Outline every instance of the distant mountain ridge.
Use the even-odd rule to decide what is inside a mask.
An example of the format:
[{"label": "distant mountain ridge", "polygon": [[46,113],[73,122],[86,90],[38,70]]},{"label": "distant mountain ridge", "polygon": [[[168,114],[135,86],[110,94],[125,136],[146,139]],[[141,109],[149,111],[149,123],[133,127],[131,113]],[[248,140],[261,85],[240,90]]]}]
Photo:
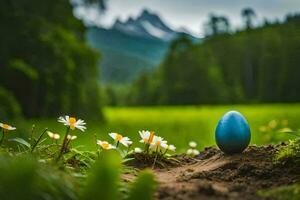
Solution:
[{"label": "distant mountain ridge", "polygon": [[175,31],[165,24],[157,14],[152,13],[147,10],[143,10],[139,16],[135,18],[130,17],[125,21],[116,20],[112,27],[107,29],[99,27],[90,27],[87,34],[87,38],[90,45],[100,51],[102,55],[100,66],[101,72],[101,80],[105,83],[125,83],[131,81],[144,71],[153,70],[163,59],[168,49],[170,42],[177,38],[181,35],[185,35],[191,39],[191,40],[198,41],[199,39],[183,31]]},{"label": "distant mountain ridge", "polygon": [[112,28],[118,30],[125,32],[129,34],[144,37],[153,38],[157,38],[165,41],[169,41],[177,37],[180,33],[173,30],[165,24],[157,14],[150,13],[148,10],[144,10],[141,14],[141,15],[134,19],[130,17],[127,21],[123,22],[119,20],[116,21]]}]

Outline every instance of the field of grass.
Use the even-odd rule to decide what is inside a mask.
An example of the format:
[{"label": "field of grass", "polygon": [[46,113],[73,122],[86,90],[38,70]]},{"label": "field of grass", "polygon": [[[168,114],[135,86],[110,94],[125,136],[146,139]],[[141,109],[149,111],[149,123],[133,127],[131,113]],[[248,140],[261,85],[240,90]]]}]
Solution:
[{"label": "field of grass", "polygon": [[[275,143],[282,140],[287,140],[295,137],[285,133],[281,133],[274,131],[262,132],[258,129],[272,120],[277,120],[277,128],[281,127],[282,120],[288,120],[288,127],[298,130],[300,127],[300,104],[268,104],[264,105],[237,105],[225,106],[169,107],[134,107],[130,108],[126,107],[118,108],[105,108],[106,123],[91,122],[87,120],[87,131],[83,133],[76,131],[73,133],[78,135],[78,139],[73,143],[85,146],[82,148],[93,150],[95,147],[95,133],[98,139],[102,139],[111,141],[107,134],[110,132],[117,132],[130,137],[138,146],[139,137],[138,130],[152,130],[169,141],[169,143],[176,145],[179,152],[183,152],[187,147],[188,141],[193,140],[199,144],[199,150],[207,146],[215,145],[214,137],[214,133],[217,123],[224,113],[231,110],[236,110],[241,112],[247,119],[250,125],[252,134],[251,143],[258,144]],[[39,131],[46,127],[53,131],[63,134],[66,128],[54,119],[48,119],[46,120],[31,120],[21,125],[23,132],[30,130],[33,123],[36,125],[36,130]]]}]

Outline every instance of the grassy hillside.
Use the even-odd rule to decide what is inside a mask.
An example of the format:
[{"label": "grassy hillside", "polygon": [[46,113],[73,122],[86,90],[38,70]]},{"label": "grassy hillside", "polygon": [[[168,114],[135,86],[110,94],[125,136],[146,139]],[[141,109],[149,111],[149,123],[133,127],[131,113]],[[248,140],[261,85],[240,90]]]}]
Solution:
[{"label": "grassy hillside", "polygon": [[[99,138],[110,140],[106,133],[113,132],[118,132],[128,136],[135,142],[139,142],[138,130],[148,129],[156,131],[160,135],[165,138],[171,143],[175,144],[180,152],[187,148],[187,144],[190,140],[194,140],[200,144],[201,149],[207,146],[215,144],[214,139],[214,131],[218,121],[224,113],[230,110],[238,110],[247,118],[251,128],[252,135],[251,144],[264,144],[286,140],[294,136],[274,131],[266,132],[259,132],[260,127],[269,123],[270,121],[275,119],[277,123],[277,129],[280,128],[283,120],[288,120],[288,127],[295,129],[299,129],[300,109],[300,104],[268,104],[264,105],[247,105],[219,106],[211,106],[195,107],[191,106],[185,107],[151,107],[145,108],[141,107],[135,108],[106,108],[105,113],[107,117],[107,124],[87,121],[88,129],[86,133],[76,133],[79,137],[77,144],[87,144],[84,148],[95,149],[94,138],[94,133]],[[50,130],[64,133],[65,127],[55,121],[55,119],[47,120],[29,121],[22,125],[17,123],[16,126],[24,126],[23,131],[30,130],[32,123],[39,122],[35,125],[39,131],[48,126]]]},{"label": "grassy hillside", "polygon": [[153,61],[149,60],[149,59],[132,54],[108,48],[103,47],[101,53],[103,60],[99,63],[101,70],[101,75],[100,80],[105,83],[110,82],[122,83],[123,82],[128,82],[134,79],[143,72],[151,70],[152,72],[154,66]]},{"label": "grassy hillside", "polygon": [[[102,62],[100,64],[102,77],[104,82],[110,81],[111,82],[120,82],[120,83],[129,81],[133,79],[139,71],[144,71],[142,69],[153,68],[160,63],[164,56],[168,48],[169,43],[164,41],[152,38],[145,38],[134,36],[129,35],[113,29],[106,29],[93,27],[89,29],[87,35],[87,39],[90,45],[101,52],[102,52],[103,56]],[[113,77],[109,75],[115,74],[121,69],[124,73],[118,75],[118,77]],[[135,63],[134,60],[138,60]],[[135,65],[134,67],[131,65]]]}]

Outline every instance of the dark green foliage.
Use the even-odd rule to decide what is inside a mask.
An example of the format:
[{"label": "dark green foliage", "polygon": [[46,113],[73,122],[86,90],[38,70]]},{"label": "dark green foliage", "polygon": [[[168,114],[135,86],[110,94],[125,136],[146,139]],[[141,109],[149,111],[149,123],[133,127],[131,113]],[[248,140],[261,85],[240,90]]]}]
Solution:
[{"label": "dark green foliage", "polygon": [[298,138],[294,140],[290,140],[288,145],[282,149],[276,154],[274,159],[275,161],[275,163],[282,164],[283,164],[287,162],[292,162],[299,165],[300,167],[300,138]]},{"label": "dark green foliage", "polygon": [[12,159],[6,156],[0,155],[0,169],[1,173],[0,180],[0,194],[1,200],[23,199],[58,200],[66,200],[77,199],[77,195],[74,189],[74,183],[70,180],[73,179],[66,174],[55,170],[49,167],[44,166],[40,164],[33,158],[28,156],[26,157],[21,157]]},{"label": "dark green foliage", "polygon": [[[84,187],[81,200],[116,200],[125,199],[125,194],[121,195],[120,191],[121,184],[120,179],[121,167],[121,158],[118,152],[112,151],[107,151],[101,152],[99,159],[94,165],[90,171],[85,187]],[[128,187],[128,195],[127,200],[138,200],[142,199],[145,200],[149,200],[153,199],[155,190],[156,183],[154,180],[154,175],[149,171],[144,171],[139,174],[137,179]]]},{"label": "dark green foliage", "polygon": [[276,188],[271,189],[269,190],[259,191],[258,194],[263,197],[267,197],[269,199],[286,200],[300,200],[300,184],[294,184],[287,186],[283,186]]},{"label": "dark green foliage", "polygon": [[105,98],[106,96],[105,101],[106,105],[115,106],[118,104],[118,96],[121,96],[116,94],[116,90],[115,87],[111,86],[112,85],[107,85],[105,88],[104,92],[105,94]]},{"label": "dark green foliage", "polygon": [[[132,92],[127,89],[131,86],[128,84],[121,84],[123,85],[117,84],[106,84],[103,88],[103,95],[105,104],[111,106],[127,105],[130,104],[130,95],[127,93]],[[133,99],[135,100],[134,97]]]},{"label": "dark green foliage", "polygon": [[21,109],[19,104],[11,92],[8,91],[2,87],[0,87],[0,111],[1,121],[5,121],[9,119],[13,119],[18,117],[21,116]]},{"label": "dark green foliage", "polygon": [[[300,138],[298,137],[294,140],[290,140],[287,146],[284,147],[275,155],[274,160],[275,164],[281,165],[290,164],[300,166]],[[279,187],[268,190],[260,191],[258,194],[264,197],[273,198],[275,198],[279,200],[299,200],[300,198],[300,187],[299,183],[291,185]],[[290,132],[296,135],[298,135],[298,133],[296,132]]]},{"label": "dark green foliage", "polygon": [[132,105],[154,105],[157,100],[156,98],[157,88],[160,86],[155,83],[160,83],[154,81],[157,80],[157,76],[144,73],[139,78],[135,80],[126,99],[124,100],[127,104]]},{"label": "dark green foliage", "polygon": [[287,21],[281,24],[270,24],[255,29],[251,28],[232,34],[218,34],[208,37],[202,44],[194,44],[187,39],[183,37],[173,42],[167,55],[156,75],[142,76],[135,83],[132,88],[131,97],[136,104],[148,105],[147,101],[150,99],[152,104],[206,104],[249,103],[272,102],[296,102],[300,101],[300,83],[298,75],[300,71],[299,65],[300,61],[300,21],[298,15],[293,16],[289,16]]},{"label": "dark green foliage", "polygon": [[190,42],[186,38],[182,38],[172,44],[171,50],[162,66],[161,71],[162,81],[160,89],[161,98],[161,103],[166,104],[188,104],[211,103],[221,103],[224,99],[224,89],[223,78],[218,68],[217,62],[213,56],[213,52],[200,49],[198,49]]},{"label": "dark green foliage", "polygon": [[102,117],[98,91],[98,83],[97,60],[98,56],[84,41],[85,29],[81,21],[77,20],[73,15],[73,8],[69,1],[61,0],[48,1],[30,0],[23,0],[17,1],[5,0],[0,2],[0,19],[1,29],[0,36],[1,40],[0,45],[0,65],[1,69],[0,80],[1,85],[6,89],[12,92],[15,97],[20,104],[25,117],[57,116],[58,114],[67,113],[80,116],[87,115],[91,118],[96,118],[98,119]]},{"label": "dark green foliage", "polygon": [[153,176],[152,172],[146,170],[146,171],[141,172],[138,176],[138,177],[135,181],[131,186],[131,190],[127,199],[128,200],[141,200],[141,199],[145,200],[149,200],[153,199],[154,191],[155,193],[156,183],[154,179],[154,174]]},{"label": "dark green foliage", "polygon": [[108,152],[102,152],[99,159],[92,168],[88,178],[87,183],[83,192],[83,196],[82,200],[120,200],[120,195],[118,191],[118,186],[120,179],[121,159],[117,152],[110,151]]},{"label": "dark green foliage", "polygon": [[[149,171],[142,172],[134,182],[128,186],[125,182],[121,181],[122,162],[119,153],[115,151],[109,151],[101,152],[100,156],[93,160],[93,164],[92,168],[85,166],[77,166],[67,162],[65,167],[61,166],[62,169],[58,169],[59,164],[47,159],[48,155],[29,155],[30,151],[16,152],[12,152],[8,156],[7,150],[1,147],[0,156],[0,169],[1,173],[0,180],[0,196],[1,200],[23,199],[33,200],[37,199],[42,200],[118,200],[122,199],[135,200],[143,199],[148,200],[152,200],[156,188],[156,184],[154,180],[154,175]],[[36,148],[43,148],[43,145]],[[22,144],[24,141],[18,140]]]}]

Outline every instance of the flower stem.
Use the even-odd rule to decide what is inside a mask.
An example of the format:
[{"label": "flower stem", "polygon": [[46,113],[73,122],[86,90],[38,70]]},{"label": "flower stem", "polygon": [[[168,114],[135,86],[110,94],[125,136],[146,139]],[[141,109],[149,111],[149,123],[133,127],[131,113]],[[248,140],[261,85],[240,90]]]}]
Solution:
[{"label": "flower stem", "polygon": [[67,141],[65,146],[65,150],[67,150],[69,145],[70,145],[71,141],[71,139],[70,139],[68,140]]},{"label": "flower stem", "polygon": [[158,145],[156,148],[156,152],[155,150],[156,154],[152,167],[153,170],[154,168],[157,160],[158,154]]},{"label": "flower stem", "polygon": [[162,157],[167,153],[168,149],[168,147],[162,155]]},{"label": "flower stem", "polygon": [[70,127],[67,127],[65,136],[64,137],[63,143],[60,150],[59,156],[58,156],[56,161],[58,162],[63,154],[64,153],[67,142],[67,137],[69,133]]},{"label": "flower stem", "polygon": [[46,128],[39,137],[37,141],[33,144],[31,151],[31,153],[32,153],[38,144],[41,140],[44,134],[47,132],[48,128]]},{"label": "flower stem", "polygon": [[97,137],[95,133],[94,135],[96,147],[96,152],[99,160],[100,156],[100,152],[99,145],[97,143]]},{"label": "flower stem", "polygon": [[127,151],[127,155],[128,154],[132,146],[133,145],[128,145]]},{"label": "flower stem", "polygon": [[0,142],[0,146],[1,146],[4,140],[5,135],[4,130],[2,127],[2,136]]},{"label": "flower stem", "polygon": [[150,145],[149,144],[145,144],[145,151],[148,155],[149,153],[149,149]]}]

